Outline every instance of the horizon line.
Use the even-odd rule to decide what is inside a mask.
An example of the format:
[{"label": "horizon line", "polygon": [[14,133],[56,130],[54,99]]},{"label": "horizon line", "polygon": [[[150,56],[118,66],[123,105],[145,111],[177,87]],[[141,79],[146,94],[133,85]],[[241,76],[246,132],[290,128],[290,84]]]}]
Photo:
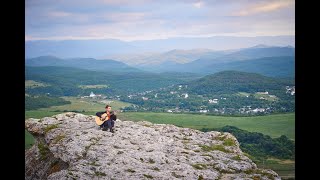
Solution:
[{"label": "horizon line", "polygon": [[57,39],[53,38],[53,39],[46,37],[48,38],[34,38],[28,39],[28,37],[25,37],[25,42],[38,41],[77,41],[96,40],[113,40],[126,42],[145,41],[163,40],[174,39],[185,38],[189,39],[196,38],[204,38],[223,37],[231,37],[248,38],[267,37],[273,37],[286,36],[290,36],[295,37],[295,33],[294,35],[267,35],[255,36],[229,35],[222,35],[204,36],[185,36],[169,37],[165,38],[149,39],[130,40],[126,40],[113,38],[103,38],[85,37],[70,37],[63,39]]}]

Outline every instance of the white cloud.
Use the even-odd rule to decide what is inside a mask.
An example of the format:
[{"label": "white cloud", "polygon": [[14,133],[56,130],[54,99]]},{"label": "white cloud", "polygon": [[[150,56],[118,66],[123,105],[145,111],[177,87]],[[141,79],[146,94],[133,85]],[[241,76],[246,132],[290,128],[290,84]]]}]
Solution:
[{"label": "white cloud", "polygon": [[193,3],[193,5],[194,7],[199,8],[203,7],[204,3],[205,2],[199,1],[195,3]]},{"label": "white cloud", "polygon": [[60,11],[53,11],[51,12],[50,12],[47,14],[51,17],[64,17],[71,16],[71,13]]},{"label": "white cloud", "polygon": [[134,21],[141,20],[145,17],[145,13],[139,12],[131,12],[129,13],[123,12],[119,13],[108,13],[103,16],[108,20],[111,20],[117,22],[121,22]]},{"label": "white cloud", "polygon": [[247,16],[260,13],[271,12],[280,9],[288,7],[293,5],[294,7],[294,1],[290,0],[283,0],[281,1],[276,1],[264,3],[261,4],[261,3],[249,6],[250,7],[245,7],[241,10],[238,12],[232,13],[233,16]]}]

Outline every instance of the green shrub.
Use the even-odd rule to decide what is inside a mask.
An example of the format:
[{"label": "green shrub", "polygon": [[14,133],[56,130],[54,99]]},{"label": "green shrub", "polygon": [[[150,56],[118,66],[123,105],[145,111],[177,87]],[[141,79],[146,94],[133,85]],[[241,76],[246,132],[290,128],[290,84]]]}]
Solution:
[{"label": "green shrub", "polygon": [[58,125],[54,124],[50,125],[48,125],[44,130],[45,134],[46,133],[53,129],[58,128]]},{"label": "green shrub", "polygon": [[223,143],[223,145],[228,146],[235,146],[236,145],[234,140],[230,138],[226,139],[225,139]]}]

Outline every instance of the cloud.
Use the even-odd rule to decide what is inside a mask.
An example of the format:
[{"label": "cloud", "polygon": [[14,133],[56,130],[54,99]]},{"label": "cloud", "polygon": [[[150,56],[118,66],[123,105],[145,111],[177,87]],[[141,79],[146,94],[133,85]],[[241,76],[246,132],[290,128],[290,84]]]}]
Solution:
[{"label": "cloud", "polygon": [[133,0],[98,0],[98,2],[100,2],[104,4],[113,5],[121,5],[138,4],[147,3],[151,1],[149,0],[137,0],[131,1]]},{"label": "cloud", "polygon": [[71,13],[59,11],[52,11],[54,12],[49,12],[48,15],[52,17],[66,17],[71,15]]},{"label": "cloud", "polygon": [[147,14],[140,12],[127,12],[129,13],[123,12],[117,12],[115,13],[107,13],[104,15],[107,20],[111,20],[115,22],[122,22],[133,21],[142,20],[145,16]]},{"label": "cloud", "polygon": [[232,13],[232,16],[247,16],[260,13],[271,12],[280,9],[288,7],[293,5],[294,3],[294,1],[290,0],[282,0],[284,1],[279,1],[269,2],[261,4],[260,3],[258,4],[252,5],[248,7],[246,7],[238,12]]},{"label": "cloud", "polygon": [[219,35],[232,35],[237,36],[245,34],[246,36],[265,35],[286,35],[294,33],[294,1],[278,0],[280,1],[268,0],[251,1],[245,0],[230,0],[226,1],[214,0],[183,0],[175,1],[163,0],[159,1],[153,0],[140,0],[136,1],[126,0],[70,0],[66,1],[60,0],[53,1],[43,0],[39,1],[35,0],[28,0],[26,7],[26,22],[25,20],[26,41],[40,39],[56,40],[71,39],[103,39],[107,38],[118,39],[126,41],[138,40],[171,38],[172,37],[201,37]]},{"label": "cloud", "polygon": [[201,1],[197,1],[199,2],[193,3],[193,6],[197,8],[201,8],[204,4],[205,3]]}]

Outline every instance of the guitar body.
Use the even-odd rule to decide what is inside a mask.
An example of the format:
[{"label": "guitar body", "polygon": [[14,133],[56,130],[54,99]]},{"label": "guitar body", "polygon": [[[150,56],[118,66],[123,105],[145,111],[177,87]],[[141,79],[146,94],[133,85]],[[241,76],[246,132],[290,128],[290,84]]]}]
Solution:
[{"label": "guitar body", "polygon": [[[100,126],[101,125],[106,121],[109,119],[107,118],[104,119],[106,120],[101,120],[103,119],[97,116],[95,118],[96,124]],[[105,113],[101,116],[107,116],[107,114]]]}]

